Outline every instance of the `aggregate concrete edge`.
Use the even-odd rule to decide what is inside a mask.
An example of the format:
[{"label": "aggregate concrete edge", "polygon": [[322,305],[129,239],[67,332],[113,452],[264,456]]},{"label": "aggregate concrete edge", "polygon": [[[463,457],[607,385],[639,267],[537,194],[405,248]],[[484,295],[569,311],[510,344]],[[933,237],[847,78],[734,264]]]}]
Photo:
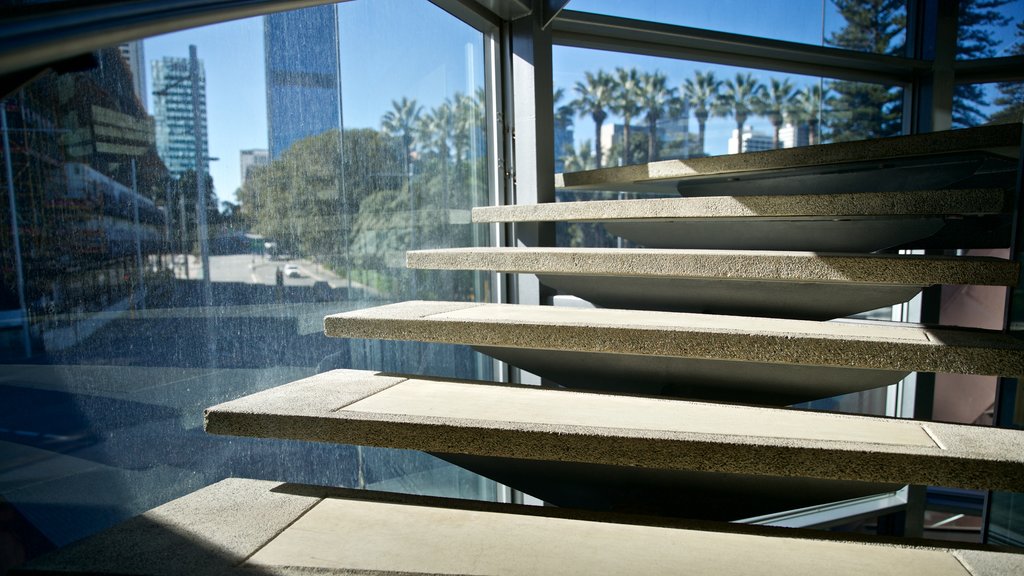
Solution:
[{"label": "aggregate concrete edge", "polygon": [[407,267],[416,269],[481,270],[522,273],[663,278],[713,278],[725,281],[748,279],[786,281],[925,286],[937,284],[960,284],[1016,286],[1021,266],[1016,261],[987,257],[959,257],[883,254],[878,255],[836,254],[805,252],[656,249],[555,248],[494,248],[480,247],[407,251]]},{"label": "aggregate concrete edge", "polygon": [[795,364],[855,368],[1009,376],[1024,376],[1024,340],[997,332],[973,330],[929,329],[901,326],[869,326],[865,324],[706,315],[700,314],[602,309],[572,309],[563,307],[418,301],[410,301],[324,317],[325,334],[329,337],[405,340],[469,345],[675,357],[777,364]]},{"label": "aggregate concrete edge", "polygon": [[481,207],[472,208],[472,220],[476,223],[558,221],[676,220],[683,219],[833,218],[842,217],[913,217],[955,215],[996,214],[1005,210],[1008,204],[1006,191],[993,189],[931,190],[902,192],[804,195],[687,197],[650,199],[604,200]]},{"label": "aggregate concrete edge", "polygon": [[[852,441],[637,429],[399,414],[342,410],[343,405],[321,401],[350,386],[355,391],[352,396],[367,397],[395,384],[395,376],[355,370],[336,370],[216,406],[207,411],[207,431],[219,434],[353,444],[483,456],[588,463],[650,468],[938,485],[954,487],[1024,491],[1024,434],[1018,431],[934,423],[898,422],[901,426],[922,426],[938,446],[932,447]],[[808,419],[807,413],[769,408],[734,406],[727,408],[739,422],[784,412],[792,420]],[[543,401],[544,395],[595,396],[589,393],[477,382],[455,381],[460,384],[528,391],[532,401]],[[869,423],[873,418],[847,415],[828,415],[833,419]]]}]

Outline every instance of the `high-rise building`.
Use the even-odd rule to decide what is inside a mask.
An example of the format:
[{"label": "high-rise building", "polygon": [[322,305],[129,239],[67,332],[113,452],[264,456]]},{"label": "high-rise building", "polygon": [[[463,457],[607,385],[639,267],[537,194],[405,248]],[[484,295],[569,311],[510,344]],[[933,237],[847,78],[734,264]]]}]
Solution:
[{"label": "high-rise building", "polygon": [[248,179],[252,168],[256,166],[265,166],[269,164],[269,151],[265,149],[249,149],[240,151],[240,182],[244,185]]},{"label": "high-rise building", "polygon": [[[300,10],[271,14],[264,18],[264,44],[267,92],[268,136],[270,157],[275,160],[296,141],[328,130],[341,128],[340,71],[337,11],[335,5],[324,5]],[[309,46],[316,46],[317,50],[310,50]]]},{"label": "high-rise building", "polygon": [[[658,159],[685,158],[688,153],[689,131],[688,118],[684,116],[676,119],[667,119],[659,122],[656,129],[656,135],[658,151]],[[601,130],[601,142],[603,158],[603,163],[607,166],[620,165],[622,160],[621,152],[616,156],[610,156],[613,146],[620,146],[624,138],[624,125],[619,123],[604,123]],[[642,150],[647,151],[649,147],[648,139],[649,135],[647,122],[643,120],[635,120],[630,127],[630,140],[634,142],[634,152],[632,162],[648,161],[645,151],[641,157],[636,157],[637,143],[638,138],[642,140]]]},{"label": "high-rise building", "polygon": [[[660,143],[659,160],[684,158],[689,157],[691,146],[691,137],[689,129],[689,116],[688,111],[678,118],[660,121],[657,126],[657,136]],[[645,134],[647,130],[646,122],[639,127]]]},{"label": "high-rise building", "polygon": [[[187,170],[195,169],[196,159],[196,133],[200,135],[201,154],[208,155],[207,118],[204,69],[202,60],[197,60],[198,74],[197,86],[192,86],[188,58],[165,57],[152,62],[155,125],[157,150],[172,176],[179,177]],[[192,92],[194,88],[198,93],[198,114],[194,114]]]},{"label": "high-rise building", "polygon": [[125,42],[118,45],[119,50],[121,55],[124,59],[132,76],[132,87],[135,94],[138,98],[144,110],[147,110],[146,78],[145,69],[145,59],[143,42],[140,40]]},{"label": "high-rise building", "polygon": [[809,138],[810,132],[808,124],[801,124],[797,126],[788,123],[780,129],[779,134],[780,147],[785,148],[789,148],[810,145],[810,140]]},{"label": "high-rise building", "polygon": [[[754,132],[752,128],[748,126],[744,129],[742,137],[742,152],[752,152],[770,150],[773,148],[772,136],[758,132]],[[740,152],[740,138],[738,137],[737,130],[733,129],[728,142],[728,154],[735,154]]]},{"label": "high-rise building", "polygon": [[574,126],[571,119],[560,121],[556,118],[554,129],[555,173],[564,172],[565,158],[574,153]]}]

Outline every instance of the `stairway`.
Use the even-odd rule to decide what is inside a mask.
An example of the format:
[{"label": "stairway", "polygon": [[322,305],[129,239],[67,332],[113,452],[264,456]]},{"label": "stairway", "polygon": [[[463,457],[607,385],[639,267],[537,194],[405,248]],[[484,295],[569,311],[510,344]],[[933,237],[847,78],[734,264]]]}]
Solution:
[{"label": "stairway", "polygon": [[893,248],[918,247],[960,249],[1008,243],[1020,125],[1015,125],[599,170],[557,177],[563,187],[678,193],[681,197],[476,209],[473,221],[507,223],[597,221],[646,248],[622,249],[526,247],[410,251],[410,267],[536,274],[546,286],[589,302],[587,307],[411,301],[329,316],[323,321],[327,336],[463,344],[544,378],[542,387],[347,370],[331,371],[209,408],[205,428],[215,434],[400,448],[428,452],[553,503],[559,508],[490,504],[231,479],[206,488],[31,565],[25,572],[212,573],[623,573],[698,573],[833,574],[1024,574],[1024,555],[981,547],[756,527],[722,522],[886,492],[910,484],[1024,492],[1024,438],[1020,431],[794,410],[785,406],[893,384],[913,371],[1024,377],[1024,341],[1001,332],[840,319],[907,300],[927,286],[953,284],[1015,286],[1021,273],[1017,263],[992,258],[895,254]]}]

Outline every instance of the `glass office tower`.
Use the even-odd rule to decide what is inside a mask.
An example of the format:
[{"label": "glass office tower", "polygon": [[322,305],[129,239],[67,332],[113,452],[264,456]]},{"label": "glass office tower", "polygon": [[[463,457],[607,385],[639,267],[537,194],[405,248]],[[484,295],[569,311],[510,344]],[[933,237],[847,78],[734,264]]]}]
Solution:
[{"label": "glass office tower", "polygon": [[296,141],[341,127],[340,108],[340,88],[337,11],[333,4],[269,15],[264,18],[265,59],[267,102],[268,136],[271,159],[276,159]]}]

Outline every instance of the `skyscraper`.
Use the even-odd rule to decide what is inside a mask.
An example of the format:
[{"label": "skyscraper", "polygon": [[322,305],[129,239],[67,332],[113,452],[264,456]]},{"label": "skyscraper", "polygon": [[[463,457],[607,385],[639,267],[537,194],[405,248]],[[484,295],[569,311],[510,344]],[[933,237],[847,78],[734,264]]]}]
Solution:
[{"label": "skyscraper", "polygon": [[[753,152],[769,150],[773,149],[772,142],[772,137],[763,133],[754,131],[752,127],[746,125],[741,140],[736,129],[733,130],[728,141],[728,154],[734,154],[742,152]],[[742,150],[739,148],[742,141]]]},{"label": "skyscraper", "polygon": [[135,93],[139,99],[143,109],[147,110],[147,96],[145,90],[146,83],[144,47],[142,40],[135,40],[137,41],[125,42],[118,45],[119,51],[127,64],[132,76],[132,86]]},{"label": "skyscraper", "polygon": [[[337,11],[334,5],[324,5],[300,10],[271,14],[264,18],[265,58],[267,92],[268,136],[271,159],[276,159],[296,141],[310,136],[341,127],[340,76]],[[318,47],[311,51],[310,46]]]},{"label": "skyscraper", "polygon": [[244,185],[249,178],[252,168],[269,164],[269,154],[267,149],[248,149],[246,150],[240,150],[240,182]]},{"label": "skyscraper", "polygon": [[[154,105],[157,150],[172,176],[179,177],[187,170],[195,169],[196,157],[196,130],[199,134],[203,155],[208,155],[207,118],[204,69],[202,61],[198,59],[198,80],[196,88],[192,86],[188,58],[165,57],[152,62]],[[199,114],[197,127],[193,106],[192,89],[198,90]]]}]

